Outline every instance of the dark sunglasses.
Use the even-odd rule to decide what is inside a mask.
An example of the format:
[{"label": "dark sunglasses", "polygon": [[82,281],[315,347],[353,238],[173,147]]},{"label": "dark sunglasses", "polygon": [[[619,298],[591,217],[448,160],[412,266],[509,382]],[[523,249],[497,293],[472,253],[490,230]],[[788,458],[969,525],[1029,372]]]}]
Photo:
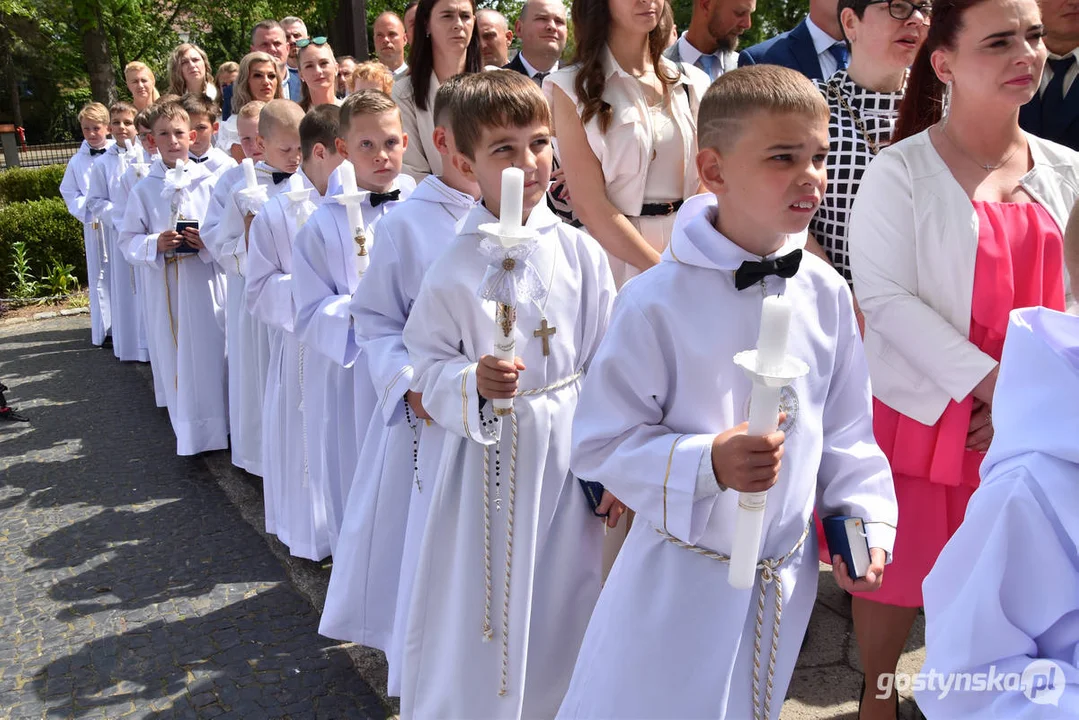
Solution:
[{"label": "dark sunglasses", "polygon": [[310,45],[322,46],[327,44],[328,40],[324,35],[312,38],[303,38],[296,41],[295,45],[298,49],[302,49]]},{"label": "dark sunglasses", "polygon": [[872,0],[866,5],[887,4],[890,16],[898,20],[906,20],[910,18],[915,11],[919,11],[927,20],[930,16],[932,11],[932,2],[913,3],[908,0]]}]

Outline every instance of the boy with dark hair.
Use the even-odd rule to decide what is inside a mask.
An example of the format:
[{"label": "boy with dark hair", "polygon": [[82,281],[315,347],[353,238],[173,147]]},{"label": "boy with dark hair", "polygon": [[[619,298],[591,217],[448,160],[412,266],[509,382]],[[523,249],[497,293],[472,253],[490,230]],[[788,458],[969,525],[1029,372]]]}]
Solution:
[{"label": "boy with dark hair", "polygon": [[218,107],[204,96],[189,94],[182,96],[181,103],[191,119],[192,129],[196,134],[190,150],[190,159],[196,163],[205,163],[213,176],[218,179],[226,170],[236,166],[236,161],[226,152],[213,146],[213,138],[218,129]]}]

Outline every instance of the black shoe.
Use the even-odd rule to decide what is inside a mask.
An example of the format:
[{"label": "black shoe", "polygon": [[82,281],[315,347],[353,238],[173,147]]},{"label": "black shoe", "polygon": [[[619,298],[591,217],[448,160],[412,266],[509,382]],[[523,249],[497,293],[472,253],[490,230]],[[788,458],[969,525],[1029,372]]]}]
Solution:
[{"label": "black shoe", "polygon": [[[865,674],[863,674],[859,696],[857,716],[860,720],[864,696],[866,688]],[[893,688],[892,692],[894,693],[896,710],[895,711],[896,720],[899,720],[900,702],[898,692]],[[928,720],[921,713],[920,709],[915,705],[916,720]]]},{"label": "black shoe", "polygon": [[111,335],[107,335],[103,341],[102,345],[100,347],[103,349],[113,349],[113,341]]}]

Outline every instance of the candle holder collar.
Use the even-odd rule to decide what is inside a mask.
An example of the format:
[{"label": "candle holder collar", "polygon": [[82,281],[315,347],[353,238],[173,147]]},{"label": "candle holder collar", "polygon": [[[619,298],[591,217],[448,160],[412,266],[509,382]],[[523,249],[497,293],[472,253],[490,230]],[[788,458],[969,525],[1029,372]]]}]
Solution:
[{"label": "candle holder collar", "polygon": [[487,258],[488,266],[477,294],[481,299],[494,301],[512,307],[544,297],[549,290],[530,259],[538,246],[538,234],[531,228],[515,228],[508,232],[497,223],[486,223],[480,226],[481,236],[478,248],[481,254]]},{"label": "candle holder collar", "polygon": [[734,357],[735,364],[740,367],[753,382],[774,388],[781,388],[786,386],[809,373],[809,366],[803,361],[788,354],[783,359],[778,367],[759,369],[757,365],[758,350],[752,349],[737,353]]}]

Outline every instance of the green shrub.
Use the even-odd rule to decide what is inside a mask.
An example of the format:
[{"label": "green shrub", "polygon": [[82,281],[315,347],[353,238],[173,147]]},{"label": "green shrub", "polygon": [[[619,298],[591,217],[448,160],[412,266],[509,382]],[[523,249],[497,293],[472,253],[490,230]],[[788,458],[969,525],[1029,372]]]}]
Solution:
[{"label": "green shrub", "polygon": [[85,253],[81,223],[69,214],[63,201],[57,197],[48,199],[16,203],[0,207],[0,293],[8,296],[16,281],[14,270],[16,266],[14,244],[18,242],[25,242],[25,253],[30,272],[35,279],[48,278],[57,264],[74,266],[72,273],[85,288],[86,284]]},{"label": "green shrub", "polygon": [[27,168],[13,167],[0,172],[0,205],[5,204],[60,197],[59,188],[66,166],[59,164],[35,168]]}]

